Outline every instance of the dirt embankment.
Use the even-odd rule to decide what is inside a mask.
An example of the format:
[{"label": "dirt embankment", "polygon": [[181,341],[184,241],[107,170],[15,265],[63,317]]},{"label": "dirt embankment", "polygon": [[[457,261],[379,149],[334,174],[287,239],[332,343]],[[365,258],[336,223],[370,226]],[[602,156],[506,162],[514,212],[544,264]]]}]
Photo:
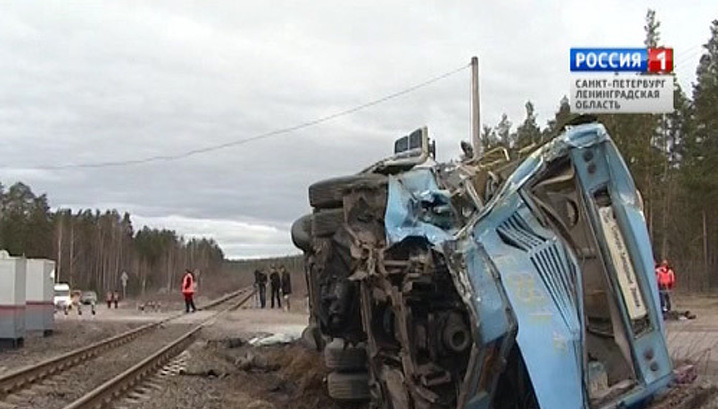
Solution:
[{"label": "dirt embankment", "polygon": [[[346,405],[338,406],[327,395],[324,380],[328,373],[318,352],[308,348],[299,342],[283,345],[260,347],[252,347],[243,340],[232,338],[223,340],[212,340],[196,345],[191,352],[192,359],[185,372],[185,377],[200,376],[206,380],[212,378],[215,389],[222,390],[221,401],[215,403],[222,407],[229,407],[263,409],[347,409]],[[358,409],[362,406],[350,406]]]}]

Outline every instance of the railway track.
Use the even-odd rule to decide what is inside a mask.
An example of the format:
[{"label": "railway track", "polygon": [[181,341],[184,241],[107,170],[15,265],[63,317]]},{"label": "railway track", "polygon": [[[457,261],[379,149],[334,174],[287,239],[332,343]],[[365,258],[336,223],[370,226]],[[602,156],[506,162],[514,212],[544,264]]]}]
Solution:
[{"label": "railway track", "polygon": [[132,387],[159,368],[191,344],[201,329],[225,312],[238,308],[252,298],[253,292],[250,286],[229,294],[204,306],[202,310],[217,308],[217,312],[199,322],[190,324],[173,322],[186,314],[180,313],[72,351],[42,362],[19,369],[0,378],[0,408],[41,408],[45,409],[60,408],[104,408],[112,398]]}]

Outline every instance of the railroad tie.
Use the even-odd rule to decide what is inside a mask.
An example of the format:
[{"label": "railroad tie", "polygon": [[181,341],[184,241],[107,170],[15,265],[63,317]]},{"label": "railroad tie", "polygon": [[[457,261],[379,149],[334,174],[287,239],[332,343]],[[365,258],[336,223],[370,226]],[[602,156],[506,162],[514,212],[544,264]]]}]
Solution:
[{"label": "railroad tie", "polygon": [[145,384],[148,388],[153,389],[156,391],[163,391],[164,387],[159,383],[157,383],[162,381],[158,379],[153,379],[148,381]]},{"label": "railroad tie", "polygon": [[44,384],[36,384],[31,387],[32,390],[39,392],[44,394],[52,392],[53,388],[50,387],[50,385]]},{"label": "railroad tie", "polygon": [[6,402],[0,401],[0,409],[13,409],[17,408],[17,405]]},{"label": "railroad tie", "polygon": [[26,398],[18,394],[14,393],[13,394],[7,395],[4,399],[5,402],[16,405],[19,404],[26,402]]}]

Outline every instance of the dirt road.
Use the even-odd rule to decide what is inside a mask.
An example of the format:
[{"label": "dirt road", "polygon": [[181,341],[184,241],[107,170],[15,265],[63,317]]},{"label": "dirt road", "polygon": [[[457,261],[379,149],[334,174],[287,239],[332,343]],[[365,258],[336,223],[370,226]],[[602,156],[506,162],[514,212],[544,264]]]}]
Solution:
[{"label": "dirt road", "polygon": [[697,365],[700,375],[713,382],[718,383],[718,297],[676,297],[675,308],[682,310],[688,310],[697,315],[695,320],[667,321],[667,338],[671,355],[676,363],[689,361]]}]

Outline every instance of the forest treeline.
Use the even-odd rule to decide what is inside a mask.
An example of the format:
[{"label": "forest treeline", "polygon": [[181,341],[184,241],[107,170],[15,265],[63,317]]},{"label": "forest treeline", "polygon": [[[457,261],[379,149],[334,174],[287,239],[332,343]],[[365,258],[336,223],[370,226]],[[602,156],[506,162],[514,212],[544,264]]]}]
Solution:
[{"label": "forest treeline", "polygon": [[179,287],[179,281],[185,268],[198,269],[200,283],[205,275],[212,276],[221,270],[224,255],[220,247],[213,240],[204,238],[186,240],[172,230],[145,228],[135,231],[129,213],[120,214],[117,210],[103,211],[86,209],[75,212],[68,209],[51,210],[45,194],[37,196],[28,185],[18,182],[7,188],[0,184],[0,248],[7,250],[11,255],[55,260],[58,279],[63,282],[68,282],[73,288],[90,289],[102,292],[121,289],[121,273],[128,272],[127,295],[141,295],[150,290],[172,290]]},{"label": "forest treeline", "polygon": [[[629,167],[644,200],[646,220],[657,261],[666,259],[675,267],[679,289],[694,291],[705,291],[718,287],[718,179],[718,20],[714,20],[709,28],[709,39],[698,51],[700,57],[695,80],[690,90],[683,90],[674,76],[674,112],[666,115],[636,114],[597,115],[598,119],[606,126]],[[505,113],[496,126],[483,126],[482,138],[489,147],[504,146],[516,156],[525,148],[533,144],[541,144],[558,133],[563,125],[572,118],[568,98],[564,96],[554,117],[542,129],[537,123],[537,116],[531,101],[525,104],[526,116],[515,129]],[[664,46],[660,36],[660,24],[654,11],[648,10],[644,26],[646,47]],[[676,64],[683,64],[691,55],[675,50],[678,57]]]}]

